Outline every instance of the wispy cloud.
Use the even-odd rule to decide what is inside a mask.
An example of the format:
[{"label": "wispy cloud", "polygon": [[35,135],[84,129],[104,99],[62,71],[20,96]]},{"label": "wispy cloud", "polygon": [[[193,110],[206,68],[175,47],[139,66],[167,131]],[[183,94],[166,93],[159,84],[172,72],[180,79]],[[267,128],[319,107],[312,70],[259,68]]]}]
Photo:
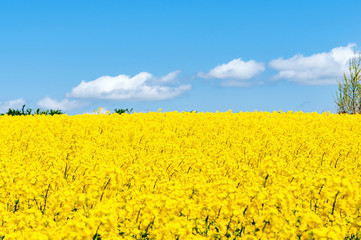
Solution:
[{"label": "wispy cloud", "polygon": [[264,71],[265,69],[264,63],[258,62],[254,60],[246,61],[241,60],[241,58],[238,58],[226,63],[219,65],[212,69],[207,73],[199,72],[198,76],[202,78],[212,79],[227,79],[228,81],[220,83],[223,86],[248,86],[249,84],[244,82],[244,80],[247,80]]},{"label": "wispy cloud", "polygon": [[191,85],[169,86],[169,83],[174,81],[179,73],[179,71],[169,73],[165,77],[158,78],[147,72],[142,72],[132,77],[128,75],[108,76],[103,76],[89,82],[83,81],[77,86],[73,88],[71,92],[66,94],[66,97],[71,98],[103,99],[108,100],[162,100],[174,98],[191,89]]},{"label": "wispy cloud", "polygon": [[159,83],[174,83],[181,71],[179,70],[171,72],[164,76],[159,79]]},{"label": "wispy cloud", "polygon": [[329,52],[325,52],[314,54],[310,56],[304,56],[300,54],[296,55],[291,58],[287,59],[280,58],[273,60],[268,65],[280,72],[274,76],[274,79],[285,79],[307,85],[317,85],[336,84],[338,79],[342,78],[343,74],[347,69],[349,59],[353,57],[355,44],[347,44],[349,45],[334,48]]},{"label": "wispy cloud", "polygon": [[20,109],[25,104],[25,100],[22,98],[19,99],[6,101],[4,101],[0,102],[0,112],[3,113],[8,111],[10,109],[8,108],[15,109]]},{"label": "wispy cloud", "polygon": [[70,110],[76,109],[84,106],[88,104],[87,103],[79,101],[80,100],[74,100],[64,99],[60,101],[53,99],[47,96],[47,97],[44,98],[38,101],[37,104],[39,107],[49,109],[57,109],[65,111]]}]

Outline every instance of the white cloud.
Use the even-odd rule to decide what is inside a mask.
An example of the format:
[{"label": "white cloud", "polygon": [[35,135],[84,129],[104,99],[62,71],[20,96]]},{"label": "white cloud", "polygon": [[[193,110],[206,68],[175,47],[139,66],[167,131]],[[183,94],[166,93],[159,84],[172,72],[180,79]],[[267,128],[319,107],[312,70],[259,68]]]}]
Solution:
[{"label": "white cloud", "polygon": [[25,100],[22,98],[19,99],[6,101],[4,101],[0,102],[0,113],[4,113],[8,111],[10,108],[13,109],[21,109],[24,104],[25,106]]},{"label": "white cloud", "polygon": [[230,62],[219,65],[214,68],[207,73],[198,73],[198,76],[204,78],[230,79],[237,80],[244,80],[252,78],[253,76],[262,72],[265,70],[264,63],[257,62],[253,60],[247,61],[247,62],[242,60],[239,58],[231,61]]},{"label": "white cloud", "polygon": [[52,99],[47,96],[47,97],[44,98],[38,101],[37,104],[39,107],[48,109],[52,109],[56,110],[57,109],[65,111],[75,109],[83,106],[87,104],[82,102],[75,100],[64,99],[60,101]]},{"label": "white cloud", "polygon": [[349,44],[345,47],[340,47],[334,48],[329,52],[324,52],[311,55],[306,57],[300,54],[293,56],[292,58],[286,59],[281,58],[273,60],[269,63],[269,66],[279,71],[279,73],[273,79],[285,79],[307,85],[315,85],[336,84],[338,80],[342,79],[343,73],[347,71],[349,59],[353,57],[355,44]]},{"label": "white cloud", "polygon": [[181,85],[177,87],[172,87],[161,84],[172,81],[179,75],[179,71],[169,73],[169,74],[159,79],[155,77],[151,74],[146,72],[142,72],[132,77],[127,75],[109,76],[103,76],[92,81],[87,82],[83,81],[70,92],[66,94],[66,97],[75,98],[87,98],[113,100],[159,100],[170,99],[178,96],[187,90],[191,89],[191,85]]},{"label": "white cloud", "polygon": [[180,72],[178,69],[177,71],[171,72],[164,76],[160,78],[159,82],[162,83],[167,83],[174,82],[179,74],[180,74]]}]

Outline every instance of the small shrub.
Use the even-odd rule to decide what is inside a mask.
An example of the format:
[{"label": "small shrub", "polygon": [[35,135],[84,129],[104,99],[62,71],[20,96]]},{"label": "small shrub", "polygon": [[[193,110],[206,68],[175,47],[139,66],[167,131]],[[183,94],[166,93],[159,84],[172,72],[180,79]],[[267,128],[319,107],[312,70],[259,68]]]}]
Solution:
[{"label": "small shrub", "polygon": [[118,108],[114,109],[114,112],[120,114],[124,113],[128,113],[128,114],[132,113],[133,109],[134,108],[128,109],[129,108],[125,109],[116,109]]}]

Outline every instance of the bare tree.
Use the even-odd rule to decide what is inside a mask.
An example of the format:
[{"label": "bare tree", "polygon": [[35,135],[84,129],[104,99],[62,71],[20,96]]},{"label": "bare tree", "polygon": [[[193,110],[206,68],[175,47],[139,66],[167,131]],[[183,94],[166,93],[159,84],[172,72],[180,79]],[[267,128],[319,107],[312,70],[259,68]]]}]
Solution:
[{"label": "bare tree", "polygon": [[344,79],[342,82],[338,81],[338,90],[336,94],[335,102],[337,106],[337,113],[345,113],[352,114],[361,113],[361,75],[360,71],[361,57],[360,53],[356,58],[356,54],[349,62],[349,79],[344,72]]}]

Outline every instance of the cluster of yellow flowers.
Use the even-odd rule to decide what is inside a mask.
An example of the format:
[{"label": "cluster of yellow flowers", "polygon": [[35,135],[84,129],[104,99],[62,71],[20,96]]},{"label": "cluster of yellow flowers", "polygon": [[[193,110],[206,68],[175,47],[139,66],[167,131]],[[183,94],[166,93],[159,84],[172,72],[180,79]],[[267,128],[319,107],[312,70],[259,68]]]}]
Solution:
[{"label": "cluster of yellow flowers", "polygon": [[31,116],[0,116],[0,239],[228,239],[342,239],[356,236],[361,230],[361,208],[361,115],[269,112],[228,113],[165,112],[122,114]]}]

